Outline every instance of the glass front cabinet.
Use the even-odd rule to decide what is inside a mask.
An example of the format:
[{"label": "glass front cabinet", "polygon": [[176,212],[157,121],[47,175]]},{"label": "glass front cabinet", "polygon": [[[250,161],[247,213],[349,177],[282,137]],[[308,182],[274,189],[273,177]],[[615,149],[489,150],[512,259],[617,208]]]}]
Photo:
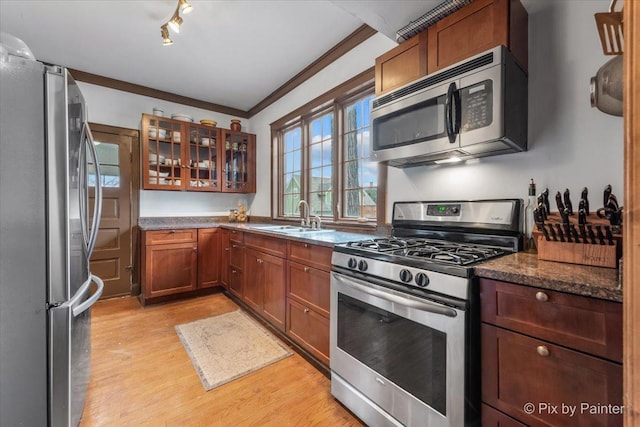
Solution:
[{"label": "glass front cabinet", "polygon": [[143,189],[252,193],[255,192],[255,135],[239,132],[151,115],[142,114],[141,158],[142,168]]}]

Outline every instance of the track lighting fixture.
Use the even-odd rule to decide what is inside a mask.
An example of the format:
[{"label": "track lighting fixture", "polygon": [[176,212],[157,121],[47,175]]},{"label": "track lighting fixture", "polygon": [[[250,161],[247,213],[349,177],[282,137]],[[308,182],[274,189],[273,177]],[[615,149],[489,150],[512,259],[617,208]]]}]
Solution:
[{"label": "track lighting fixture", "polygon": [[180,32],[180,26],[183,22],[182,18],[179,15],[179,9],[177,8],[174,14],[170,20],[168,22],[169,27],[175,32],[178,33]]},{"label": "track lighting fixture", "polygon": [[178,0],[178,4],[174,13],[169,21],[165,23],[161,26],[161,34],[163,41],[163,45],[167,46],[173,44],[173,42],[169,36],[169,28],[176,33],[180,33],[180,27],[183,22],[183,20],[180,15],[180,12],[187,14],[193,11],[193,6],[186,0]]},{"label": "track lighting fixture", "polygon": [[180,10],[183,14],[187,14],[193,11],[193,8],[191,4],[186,0],[178,0],[178,3]]},{"label": "track lighting fixture", "polygon": [[165,24],[161,26],[161,35],[163,39],[163,45],[166,46],[171,45],[174,43],[173,42],[169,36],[169,31],[167,25],[168,24]]}]

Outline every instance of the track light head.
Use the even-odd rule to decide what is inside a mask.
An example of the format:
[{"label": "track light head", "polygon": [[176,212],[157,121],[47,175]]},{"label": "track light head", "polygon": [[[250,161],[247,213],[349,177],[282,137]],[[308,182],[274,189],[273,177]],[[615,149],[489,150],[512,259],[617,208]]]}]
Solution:
[{"label": "track light head", "polygon": [[180,31],[180,26],[183,22],[182,18],[179,15],[179,9],[176,9],[176,10],[174,14],[168,23],[168,25],[174,32],[179,33]]},{"label": "track light head", "polygon": [[163,46],[166,46],[174,44],[173,43],[169,36],[169,31],[167,25],[168,24],[165,24],[161,26],[161,34],[163,41]]},{"label": "track light head", "polygon": [[187,14],[193,11],[193,6],[186,0],[179,0],[178,2],[180,11],[184,14]]}]

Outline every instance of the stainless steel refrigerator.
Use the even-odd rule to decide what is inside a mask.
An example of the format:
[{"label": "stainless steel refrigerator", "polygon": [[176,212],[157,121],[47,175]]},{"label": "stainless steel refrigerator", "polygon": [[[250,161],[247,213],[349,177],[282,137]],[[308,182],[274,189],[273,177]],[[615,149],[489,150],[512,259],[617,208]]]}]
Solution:
[{"label": "stainless steel refrigerator", "polygon": [[[89,377],[91,307],[102,294],[103,282],[89,271],[89,258],[96,240],[101,210],[100,178],[95,146],[88,126],[85,103],[78,87],[66,69],[41,63],[13,49],[0,46],[0,426],[76,426],[81,418]],[[88,186],[95,186],[95,204],[89,205]]]}]

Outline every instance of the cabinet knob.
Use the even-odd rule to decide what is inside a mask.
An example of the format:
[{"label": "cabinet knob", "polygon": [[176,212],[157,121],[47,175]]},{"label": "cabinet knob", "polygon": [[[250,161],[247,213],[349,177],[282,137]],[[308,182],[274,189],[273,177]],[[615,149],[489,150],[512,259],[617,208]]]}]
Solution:
[{"label": "cabinet knob", "polygon": [[309,272],[310,268],[308,267],[304,267],[304,272]]},{"label": "cabinet knob", "polygon": [[197,247],[194,247],[193,250],[193,252],[197,252]]},{"label": "cabinet knob", "polygon": [[170,232],[167,233],[171,234],[175,234],[176,232],[176,230],[172,230],[174,229],[168,231]]},{"label": "cabinet knob", "polygon": [[309,246],[309,244],[305,243],[304,246],[306,248],[310,247]]},{"label": "cabinet knob", "polygon": [[305,308],[304,311],[305,314],[309,312],[310,311],[309,308]]},{"label": "cabinet knob", "polygon": [[229,251],[229,248],[227,247],[223,249],[226,251]]},{"label": "cabinet knob", "polygon": [[545,292],[537,292],[535,296],[537,300],[541,302],[545,302],[548,301],[549,297],[548,296]]},{"label": "cabinet knob", "polygon": [[540,356],[544,357],[548,357],[550,353],[547,347],[543,345],[537,347],[537,352]]},{"label": "cabinet knob", "polygon": [[239,245],[233,244],[232,243],[232,248],[237,248],[238,246]]},{"label": "cabinet knob", "polygon": [[232,274],[236,274],[237,272],[237,270],[232,270],[231,272]]}]

